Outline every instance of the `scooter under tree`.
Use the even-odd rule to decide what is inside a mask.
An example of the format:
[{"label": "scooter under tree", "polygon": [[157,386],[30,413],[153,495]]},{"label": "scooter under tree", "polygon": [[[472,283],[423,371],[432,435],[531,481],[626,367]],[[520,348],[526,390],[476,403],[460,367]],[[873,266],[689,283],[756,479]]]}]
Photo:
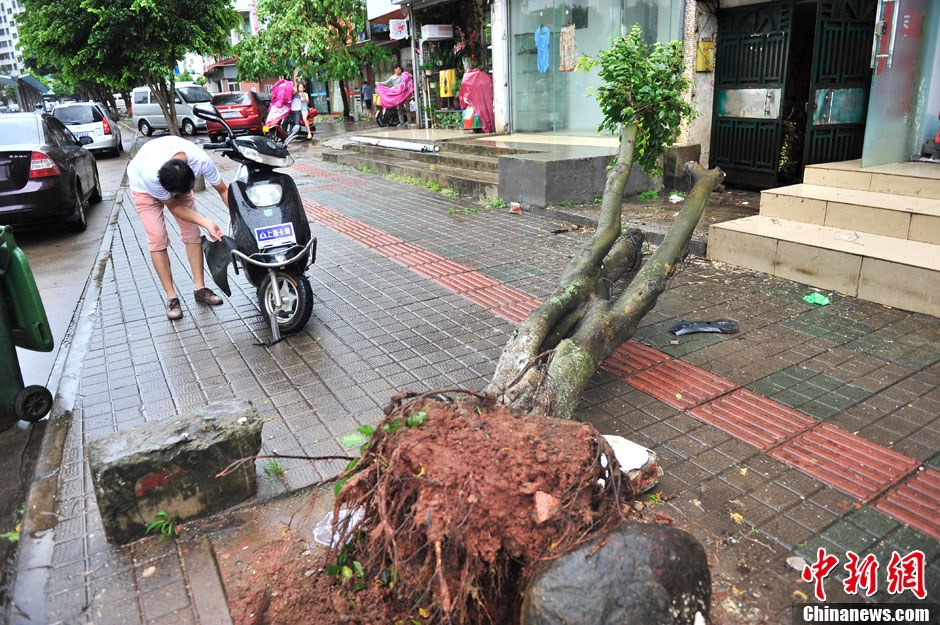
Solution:
[{"label": "scooter under tree", "polygon": [[202,148],[221,150],[224,155],[240,164],[234,181],[230,184],[228,201],[230,217],[228,232],[220,241],[212,242],[203,236],[203,248],[208,267],[215,283],[227,295],[231,295],[228,279],[228,265],[232,265],[237,275],[240,266],[256,289],[260,308],[269,318],[274,344],[285,335],[302,330],[312,313],[313,294],[305,270],[315,261],[317,240],[312,235],[296,185],[289,175],[274,170],[280,167],[288,167],[294,163],[287,149],[288,140],[282,144],[260,136],[236,136],[212,104],[199,104],[194,107],[194,114],[203,119],[221,124],[229,134],[223,142],[202,144]]}]

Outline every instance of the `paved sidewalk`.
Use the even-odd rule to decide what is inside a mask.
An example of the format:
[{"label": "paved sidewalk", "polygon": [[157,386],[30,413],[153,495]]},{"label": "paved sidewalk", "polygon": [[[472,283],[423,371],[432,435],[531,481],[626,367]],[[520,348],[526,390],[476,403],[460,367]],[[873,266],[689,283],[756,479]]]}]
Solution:
[{"label": "paved sidewalk", "polygon": [[[142,230],[128,196],[118,213],[112,249],[103,269],[99,311],[81,379],[81,397],[68,435],[57,497],[58,518],[45,594],[48,623],[209,623],[183,565],[189,548],[149,539],[118,550],[105,542],[82,449],[89,440],[214,401],[236,397],[253,401],[265,419],[264,452],[317,455],[341,453],[337,437],[381,417],[381,406],[399,389],[426,390],[456,385],[482,389],[515,322],[552,291],[560,268],[589,234],[564,230],[546,218],[485,210],[476,203],[320,162],[315,146],[297,146],[293,172],[319,240],[317,263],[308,271],[316,298],[307,329],[270,348],[254,345],[270,333],[245,278],[232,275],[233,295],[220,308],[195,305],[183,245],[174,239],[170,253],[185,316],[168,322]],[[607,363],[586,392],[577,417],[657,450],[665,470],[658,509],[672,516],[705,542],[713,562],[718,623],[789,622],[789,606],[813,591],[783,560],[795,552],[812,561],[819,545],[844,559],[846,550],[877,554],[884,572],[892,551],[926,553],[928,598],[940,594],[940,390],[940,320],[835,295],[830,307],[815,310],[801,301],[808,287],[695,259],[682,269],[632,341]],[[675,346],[667,328],[676,319],[731,317],[741,322],[740,335],[684,335]],[[342,463],[283,462],[290,489],[305,487],[342,469]],[[197,193],[199,208],[223,224],[227,217],[216,193]],[[826,582],[831,601],[839,596],[841,565]],[[911,594],[887,596],[883,579],[877,600],[914,600]],[[261,479],[262,498],[274,494],[270,482]],[[234,164],[222,161],[223,176],[230,180]]]}]

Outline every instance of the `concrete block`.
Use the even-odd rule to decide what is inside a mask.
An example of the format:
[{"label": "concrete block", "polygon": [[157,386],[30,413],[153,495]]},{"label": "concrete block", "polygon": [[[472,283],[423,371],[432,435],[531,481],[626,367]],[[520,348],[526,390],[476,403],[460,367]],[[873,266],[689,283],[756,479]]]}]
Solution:
[{"label": "concrete block", "polygon": [[691,188],[683,171],[685,163],[692,161],[699,162],[701,158],[701,144],[677,144],[670,147],[664,156],[663,169],[663,186],[665,191],[679,190],[688,192]]},{"label": "concrete block", "polygon": [[911,240],[924,242],[936,245],[940,245],[940,217],[929,215],[914,214],[911,218],[910,232],[907,238]]},{"label": "concrete block", "polygon": [[871,188],[872,173],[842,168],[829,168],[824,165],[814,165],[805,168],[803,184],[807,184],[863,190],[878,190]]},{"label": "concrete block", "polygon": [[911,214],[905,211],[889,210],[876,207],[829,202],[824,225],[831,227],[870,233],[897,238],[906,239],[910,228]]},{"label": "concrete block", "polygon": [[856,296],[862,256],[781,240],[778,244],[773,274],[783,278],[852,296]]},{"label": "concrete block", "polygon": [[818,225],[823,225],[826,217],[826,201],[818,199],[777,193],[771,190],[761,192],[760,214],[765,216]]},{"label": "concrete block", "polygon": [[920,267],[906,265],[875,258],[865,258],[862,263],[857,297],[898,308],[940,317],[940,272]]},{"label": "concrete block", "polygon": [[160,510],[181,521],[207,516],[221,511],[254,495],[257,489],[254,463],[249,463],[223,478],[214,477],[234,460],[259,454],[263,421],[248,401],[227,401],[215,403],[163,421],[150,422],[95,440],[89,445],[88,454],[98,506],[109,542],[122,544],[144,537],[146,529]]},{"label": "concrete block", "polygon": [[708,258],[715,260],[765,273],[773,273],[776,248],[778,243],[777,239],[756,234],[752,234],[721,227],[717,225],[709,228],[707,251]]}]

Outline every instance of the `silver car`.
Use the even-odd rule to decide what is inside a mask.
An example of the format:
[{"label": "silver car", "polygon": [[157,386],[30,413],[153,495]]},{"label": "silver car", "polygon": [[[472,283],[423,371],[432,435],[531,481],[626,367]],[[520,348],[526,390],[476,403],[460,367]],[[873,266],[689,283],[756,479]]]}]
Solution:
[{"label": "silver car", "polygon": [[117,156],[123,151],[121,132],[118,123],[110,117],[105,107],[96,102],[85,102],[83,103],[69,103],[57,105],[52,112],[53,116],[62,122],[78,138],[85,136],[92,138],[92,143],[85,146],[89,151],[106,151],[113,156]]}]

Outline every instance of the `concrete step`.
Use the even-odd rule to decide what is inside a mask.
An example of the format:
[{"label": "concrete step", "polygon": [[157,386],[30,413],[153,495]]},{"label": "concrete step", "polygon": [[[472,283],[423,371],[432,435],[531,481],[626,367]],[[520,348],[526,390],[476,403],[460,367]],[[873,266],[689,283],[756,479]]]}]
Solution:
[{"label": "concrete step", "polygon": [[500,156],[524,153],[531,153],[536,151],[532,150],[508,147],[504,144],[485,139],[456,139],[440,142],[441,152],[446,153],[454,153],[469,154],[497,158]]},{"label": "concrete step", "polygon": [[758,215],[711,226],[709,230],[708,258],[775,275],[798,282],[895,307],[940,317],[940,245]]},{"label": "concrete step", "polygon": [[804,183],[808,184],[861,190],[924,198],[940,199],[940,165],[920,162],[899,163],[862,168],[860,160],[810,165],[804,169]]},{"label": "concrete step", "polygon": [[379,158],[373,154],[357,152],[349,150],[331,150],[323,153],[324,160],[353,166],[364,166],[379,174],[392,174],[415,177],[453,189],[459,194],[474,197],[498,197],[498,177],[496,173],[479,172],[408,159],[383,156]]},{"label": "concrete step", "polygon": [[352,143],[343,148],[355,152],[374,155],[377,157],[407,159],[462,169],[491,173],[496,173],[498,169],[498,159],[490,156],[484,156],[455,152],[411,152],[397,149]]},{"label": "concrete step", "polygon": [[838,228],[940,245],[940,199],[904,196],[886,193],[808,184],[806,183],[766,190],[761,193],[760,215],[764,216]]}]

